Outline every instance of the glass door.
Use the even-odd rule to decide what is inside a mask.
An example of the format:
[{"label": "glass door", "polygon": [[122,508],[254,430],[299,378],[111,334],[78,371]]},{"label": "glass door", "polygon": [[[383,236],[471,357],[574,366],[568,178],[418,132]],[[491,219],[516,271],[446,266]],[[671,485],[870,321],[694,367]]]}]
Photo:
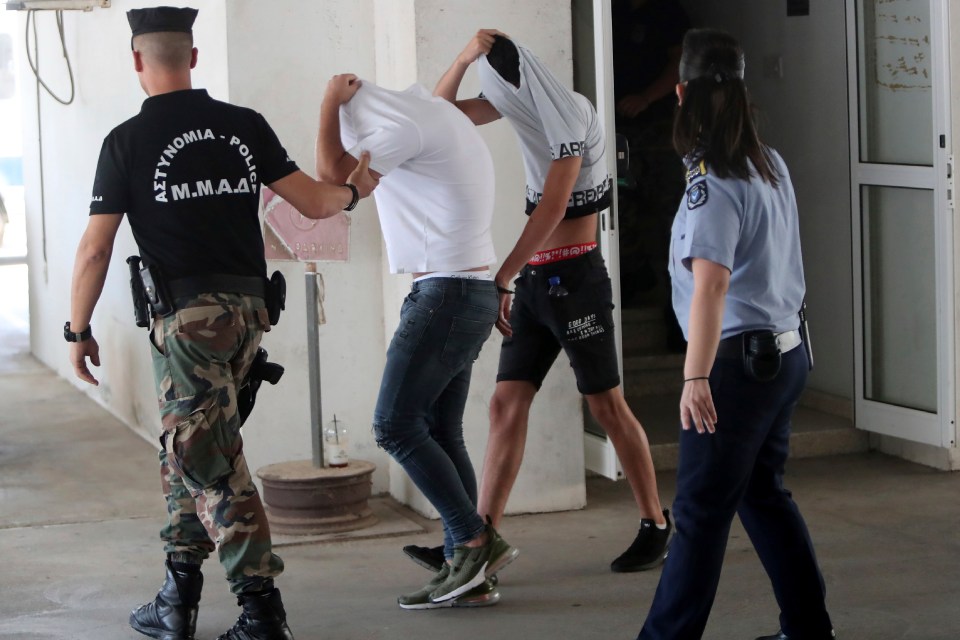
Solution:
[{"label": "glass door", "polygon": [[856,406],[857,427],[934,446],[952,446],[955,440],[953,246],[953,226],[947,185],[950,175],[947,63],[948,4],[939,0],[847,0],[850,89],[852,207],[855,302]]}]

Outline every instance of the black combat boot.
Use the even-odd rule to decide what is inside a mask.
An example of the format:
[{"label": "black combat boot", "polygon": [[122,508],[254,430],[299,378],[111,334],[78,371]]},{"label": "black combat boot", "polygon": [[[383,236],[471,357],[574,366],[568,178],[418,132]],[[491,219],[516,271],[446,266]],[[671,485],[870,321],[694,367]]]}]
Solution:
[{"label": "black combat boot", "polygon": [[261,592],[242,594],[238,596],[238,604],[244,608],[235,625],[229,630],[218,638],[218,640],[294,640],[294,637],[286,622],[286,614],[281,599],[279,590],[272,588]]},{"label": "black combat boot", "polygon": [[180,571],[174,568],[169,558],[166,562],[166,579],[154,601],[140,606],[131,613],[129,623],[132,628],[145,635],[162,640],[194,640],[200,598],[203,581],[202,573],[198,570],[194,572]]}]

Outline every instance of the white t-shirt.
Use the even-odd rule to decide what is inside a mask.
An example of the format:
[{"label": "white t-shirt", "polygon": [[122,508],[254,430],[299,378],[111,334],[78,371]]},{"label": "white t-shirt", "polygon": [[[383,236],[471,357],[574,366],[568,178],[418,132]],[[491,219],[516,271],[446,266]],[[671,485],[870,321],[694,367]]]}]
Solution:
[{"label": "white t-shirt", "polygon": [[361,87],[350,101],[340,107],[341,140],[351,156],[360,157],[362,150],[371,152],[371,169],[383,176],[374,194],[392,273],[455,271],[490,265],[496,261],[490,229],[493,212],[495,191],[493,162],[487,147],[470,120],[455,106],[417,84],[402,92],[384,89],[364,80]]}]

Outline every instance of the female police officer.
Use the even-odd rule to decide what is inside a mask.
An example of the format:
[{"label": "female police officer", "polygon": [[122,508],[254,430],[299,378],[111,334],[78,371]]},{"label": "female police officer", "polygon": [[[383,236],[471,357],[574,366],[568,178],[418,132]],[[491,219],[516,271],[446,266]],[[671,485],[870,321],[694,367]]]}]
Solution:
[{"label": "female police officer", "polygon": [[714,30],[694,30],[685,35],[677,92],[680,102],[674,129],[674,146],[686,159],[688,187],[673,225],[670,263],[674,308],[689,343],[684,370],[685,383],[679,410],[682,426],[676,500],[674,506],[676,533],[650,612],[638,638],[645,640],[687,640],[701,638],[717,588],[733,513],[737,512],[770,578],[780,609],[781,632],[758,640],[819,640],[834,637],[825,604],[825,588],[806,526],[782,479],[788,448],[791,414],[806,380],[809,360],[798,331],[798,314],[805,292],[794,191],[781,156],[758,140],[743,79],[744,55],[731,36]]}]

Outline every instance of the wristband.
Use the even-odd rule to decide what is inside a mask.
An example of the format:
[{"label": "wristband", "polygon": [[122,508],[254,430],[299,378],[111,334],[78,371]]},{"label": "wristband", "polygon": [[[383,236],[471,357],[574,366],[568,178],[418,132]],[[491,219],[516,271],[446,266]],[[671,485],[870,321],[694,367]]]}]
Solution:
[{"label": "wristband", "polygon": [[346,187],[350,189],[352,193],[352,197],[350,203],[342,210],[347,211],[352,211],[356,206],[360,199],[359,191],[356,186],[351,183],[345,183],[342,187]]},{"label": "wristband", "polygon": [[497,288],[498,293],[512,295],[515,293],[514,291],[502,286],[498,285],[496,285],[496,290]]},{"label": "wristband", "polygon": [[82,342],[92,337],[92,326],[88,325],[87,329],[81,332],[72,332],[69,321],[67,321],[64,326],[64,337],[67,342]]},{"label": "wristband", "polygon": [[693,377],[684,379],[684,383],[697,380],[709,380],[709,376],[701,376],[699,377]]}]

